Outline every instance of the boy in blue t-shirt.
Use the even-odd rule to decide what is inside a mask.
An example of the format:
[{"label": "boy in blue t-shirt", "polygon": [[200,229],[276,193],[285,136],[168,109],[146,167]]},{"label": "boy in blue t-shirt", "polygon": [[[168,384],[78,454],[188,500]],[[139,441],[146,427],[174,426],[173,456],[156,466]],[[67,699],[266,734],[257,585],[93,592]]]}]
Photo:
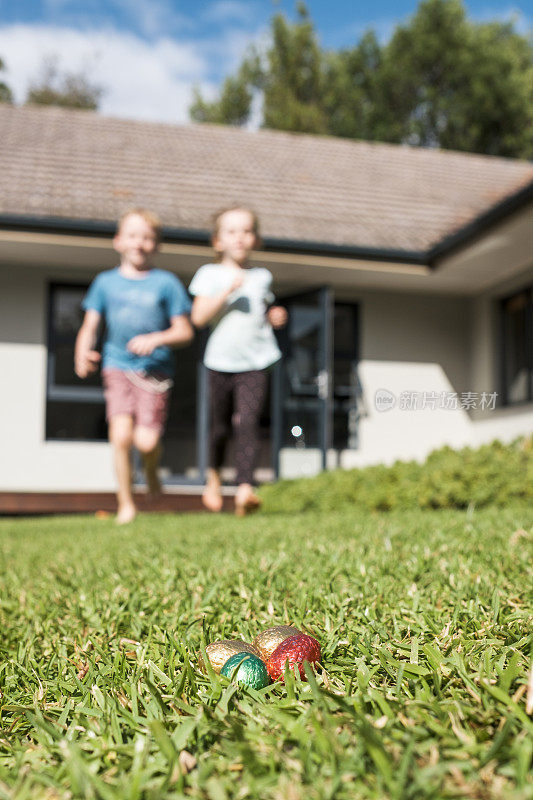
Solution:
[{"label": "boy in blue t-shirt", "polygon": [[178,278],[169,272],[151,267],[151,259],[158,247],[161,227],[159,219],[146,209],[131,209],[120,218],[113,244],[120,257],[120,266],[97,275],[82,304],[86,313],[75,344],[75,372],[82,379],[97,370],[101,357],[94,349],[100,319],[105,318],[106,326],[102,370],[110,442],[112,446],[118,485],[117,498],[118,502],[117,523],[123,524],[131,521],[137,515],[132,493],[131,449],[134,444],[143,457],[149,491],[155,493],[160,490],[157,474],[161,437],[165,423],[173,371],[172,347],[188,343],[193,337],[193,330],[188,318],[190,303],[187,293]]}]

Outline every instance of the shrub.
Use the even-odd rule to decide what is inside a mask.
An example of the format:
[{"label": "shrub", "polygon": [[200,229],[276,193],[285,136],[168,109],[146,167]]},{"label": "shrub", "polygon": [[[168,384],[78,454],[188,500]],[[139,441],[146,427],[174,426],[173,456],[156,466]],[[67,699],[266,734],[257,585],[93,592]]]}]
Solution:
[{"label": "shrub", "polygon": [[373,511],[406,510],[416,508],[431,509],[446,508],[465,509],[470,507],[503,506],[514,500],[533,500],[533,438],[516,440],[507,446],[497,441],[476,449],[466,448],[460,450],[444,447],[431,453],[424,463],[398,461],[389,467],[380,465],[357,469],[325,472],[313,478],[281,481],[261,488],[265,511],[296,512],[313,509],[327,511],[350,505]]}]

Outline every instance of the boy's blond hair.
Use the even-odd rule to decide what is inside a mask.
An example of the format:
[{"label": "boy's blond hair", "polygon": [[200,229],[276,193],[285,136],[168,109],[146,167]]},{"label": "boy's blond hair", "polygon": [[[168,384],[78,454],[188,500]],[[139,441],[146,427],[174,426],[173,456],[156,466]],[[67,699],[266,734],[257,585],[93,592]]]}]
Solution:
[{"label": "boy's blond hair", "polygon": [[122,225],[127,218],[134,215],[143,218],[150,226],[153,230],[156,236],[157,242],[161,242],[162,224],[158,215],[148,209],[141,207],[133,207],[126,210],[120,217],[117,224],[117,234],[120,230]]}]

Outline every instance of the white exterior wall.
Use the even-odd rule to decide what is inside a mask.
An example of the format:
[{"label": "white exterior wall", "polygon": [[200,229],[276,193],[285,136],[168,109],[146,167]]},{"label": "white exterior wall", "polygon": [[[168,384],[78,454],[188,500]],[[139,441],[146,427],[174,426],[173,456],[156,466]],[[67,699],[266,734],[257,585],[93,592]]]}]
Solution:
[{"label": "white exterior wall", "polygon": [[[480,445],[496,439],[507,441],[533,432],[533,404],[482,411],[479,407],[481,392],[498,392],[497,316],[494,297],[467,298],[418,297],[380,295],[366,298],[363,304],[363,342],[360,375],[365,394],[365,415],[360,424],[360,450],[342,452],[340,459],[341,466],[359,466],[374,463],[392,463],[398,459],[423,460],[432,450],[447,445],[455,448]],[[443,394],[473,392],[477,408],[470,411],[442,409],[426,399],[425,408],[413,410],[399,408],[399,399],[402,392],[416,392],[422,400],[425,393]],[[387,411],[379,411],[375,404],[376,392],[383,389],[393,392],[397,400],[395,407]]]},{"label": "white exterior wall", "polygon": [[45,442],[46,378],[47,351],[46,346],[47,281],[42,271],[1,267],[0,272],[0,437],[2,457],[0,461],[0,491],[108,491],[114,488],[110,450],[106,443]]},{"label": "white exterior wall", "polygon": [[[432,450],[445,444],[460,445],[468,438],[469,421],[467,412],[431,408],[412,410],[401,408],[401,393],[412,393],[416,396],[439,397],[444,393],[468,391],[470,352],[470,301],[462,298],[412,296],[393,294],[373,294],[362,298],[362,346],[359,372],[364,391],[365,414],[360,423],[360,451],[342,453],[341,463],[344,467],[373,463],[391,463],[398,459],[422,459]],[[383,389],[395,397],[395,407],[384,411],[375,406],[376,393]]]},{"label": "white exterior wall", "polygon": [[[330,454],[330,466],[360,466],[373,463],[390,463],[397,459],[423,459],[430,451],[445,444],[455,447],[480,444],[498,438],[505,441],[533,431],[533,405],[474,414],[461,410],[401,410],[397,405],[389,411],[377,411],[374,400],[377,390],[386,389],[398,399],[402,392],[486,392],[497,391],[496,334],[492,298],[475,299],[380,292],[376,291],[342,296],[360,303],[361,358],[359,370],[365,397],[365,414],[360,423],[360,449]],[[113,491],[114,485],[110,449],[106,443],[52,442],[45,441],[47,285],[49,277],[44,271],[20,266],[13,268],[0,267],[0,437],[2,456],[0,463],[0,491]],[[289,477],[317,472],[320,462],[316,451],[282,451],[282,475]]]},{"label": "white exterior wall", "polygon": [[[328,453],[328,466],[356,467],[379,463],[390,464],[397,460],[423,460],[432,450],[447,445],[455,448],[480,445],[496,439],[507,441],[533,432],[533,403],[520,407],[481,411],[439,409],[437,399],[434,409],[428,398],[464,392],[477,393],[477,405],[482,392],[492,393],[498,391],[497,336],[494,299],[488,296],[478,299],[384,293],[361,294],[357,298],[360,303],[361,355],[359,374],[364,393],[364,413],[359,425],[359,449]],[[320,451],[300,451],[285,449],[281,460],[283,477],[293,477],[315,474],[320,468]],[[426,392],[426,408],[412,410],[400,408],[400,397],[404,392],[417,394],[421,403]],[[395,406],[382,412],[376,408],[375,397],[383,389],[395,397]]]}]

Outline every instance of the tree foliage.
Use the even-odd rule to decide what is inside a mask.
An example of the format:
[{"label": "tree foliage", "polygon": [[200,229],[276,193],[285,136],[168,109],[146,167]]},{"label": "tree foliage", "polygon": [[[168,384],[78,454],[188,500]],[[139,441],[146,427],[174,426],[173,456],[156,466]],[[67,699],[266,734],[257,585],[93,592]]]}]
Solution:
[{"label": "tree foliage", "polygon": [[533,47],[531,41],[517,32],[512,22],[478,23],[467,19],[463,0],[422,0],[412,18],[396,28],[389,41],[382,45],[370,30],[353,47],[330,52],[321,49],[305,6],[300,2],[295,23],[278,13],[272,18],[270,44],[265,53],[254,50],[247,54],[235,77],[227,78],[219,97],[207,104],[198,91],[191,112],[192,119],[242,125],[250,119],[252,94],[259,91],[263,99],[263,127],[452,149],[518,157],[533,157]]},{"label": "tree foliage", "polygon": [[263,66],[258,60],[259,87],[263,90],[264,102],[264,127],[291,131],[295,130],[316,133],[327,133],[327,125],[324,106],[322,100],[324,91],[322,67],[322,56],[313,26],[304,3],[299,3],[298,8],[298,23],[291,25],[280,13],[274,17],[272,23],[272,45],[267,54],[266,62]]},{"label": "tree foliage", "polygon": [[[7,84],[0,80],[0,102],[7,103],[11,103],[13,100],[13,96],[11,91]],[[5,69],[5,65],[2,59],[0,57],[0,72],[3,72]]]},{"label": "tree foliage", "polygon": [[515,32],[512,24],[497,22],[479,24],[468,21],[461,0],[425,0],[409,24],[398,28],[384,51],[381,86],[385,89],[381,125],[391,131],[391,141],[405,141],[426,146],[436,145],[448,148],[509,156],[527,156],[533,154],[533,50],[529,41]]},{"label": "tree foliage", "polygon": [[27,103],[43,105],[50,105],[82,109],[97,110],[103,89],[92,82],[85,72],[63,72],[59,69],[57,59],[53,57],[44,60],[40,76],[29,87],[26,100]]},{"label": "tree foliage", "polygon": [[194,99],[190,111],[191,118],[198,122],[222,123],[236,125],[241,125],[247,122],[250,113],[253,96],[253,88],[246,62],[241,67],[237,75],[227,77],[224,82],[218,100],[211,103],[203,99],[198,89],[194,89]]}]

